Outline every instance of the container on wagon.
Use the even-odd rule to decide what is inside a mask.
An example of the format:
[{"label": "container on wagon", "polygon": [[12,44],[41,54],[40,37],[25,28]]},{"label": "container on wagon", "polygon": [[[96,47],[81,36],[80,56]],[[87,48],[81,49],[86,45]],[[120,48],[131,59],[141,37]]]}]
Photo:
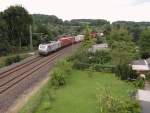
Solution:
[{"label": "container on wagon", "polygon": [[79,35],[75,36],[75,42],[80,42],[84,40],[84,35]]},{"label": "container on wagon", "polygon": [[61,41],[61,47],[63,47],[73,44],[75,41],[74,37],[61,37],[62,38],[59,38],[60,43]]}]

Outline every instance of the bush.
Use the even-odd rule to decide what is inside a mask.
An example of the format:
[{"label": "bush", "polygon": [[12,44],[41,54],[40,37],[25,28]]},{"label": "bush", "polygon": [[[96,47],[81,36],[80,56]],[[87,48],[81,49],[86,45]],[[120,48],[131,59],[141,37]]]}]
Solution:
[{"label": "bush", "polygon": [[137,77],[137,75],[135,71],[133,71],[131,67],[127,64],[120,64],[116,66],[115,69],[115,75],[118,77],[122,80],[127,80],[136,79]]},{"label": "bush", "polygon": [[66,60],[61,60],[57,62],[55,66],[55,67],[60,69],[60,70],[64,71],[64,74],[65,72],[68,76],[71,72],[72,70],[72,64]]},{"label": "bush", "polygon": [[77,62],[74,62],[73,67],[76,69],[86,70],[87,69],[90,67],[92,67],[92,69],[98,72],[113,72],[114,66],[113,65],[109,65],[95,64],[90,64],[84,63],[77,61],[79,62],[75,61]]},{"label": "bush", "polygon": [[140,106],[138,102],[134,100],[133,102],[133,100],[131,101],[132,100],[126,101],[122,101],[121,99],[114,97],[113,97],[107,90],[103,96],[99,96],[98,101],[99,105],[98,103],[98,112],[101,113],[141,113],[141,111]]},{"label": "bush", "polygon": [[101,64],[105,64],[110,62],[111,60],[110,61],[111,58],[108,50],[98,50],[100,51],[96,51],[95,53],[89,53],[89,56],[87,57],[91,57],[91,59],[89,63],[91,63],[96,64],[94,63]]},{"label": "bush", "polygon": [[53,86],[55,86],[57,89],[60,85],[61,86],[65,85],[66,81],[68,75],[70,75],[72,68],[70,67],[72,67],[70,63],[65,60],[61,61],[60,61],[56,64],[54,69],[51,75],[52,79],[51,77],[51,82]]},{"label": "bush", "polygon": [[14,55],[16,56],[7,57],[5,61],[5,65],[8,66],[6,65],[11,65],[12,64],[20,61],[21,59],[22,58],[18,55]]},{"label": "bush", "polygon": [[149,83],[150,81],[150,73],[147,73],[146,75],[146,79]]},{"label": "bush", "polygon": [[100,44],[104,43],[104,39],[101,37],[97,37],[96,39],[96,43],[99,44]]},{"label": "bush", "polygon": [[113,72],[114,66],[112,65],[107,65],[95,64],[94,67],[95,70],[99,72]]},{"label": "bush", "polygon": [[92,66],[94,70],[95,69],[97,71],[110,72],[112,71],[112,67],[108,65],[110,62],[110,56],[109,51],[101,50],[102,51],[97,51],[94,53],[86,51],[81,52],[83,53],[78,53],[68,59],[69,61],[73,61],[74,64],[73,65],[74,68],[79,69],[87,69]]},{"label": "bush", "polygon": [[75,69],[79,69],[83,70],[89,68],[91,66],[89,64],[78,62],[80,61],[75,61],[73,65],[73,66]]},{"label": "bush", "polygon": [[11,52],[12,49],[9,43],[5,40],[4,39],[2,43],[0,43],[0,56],[6,55]]},{"label": "bush", "polygon": [[51,82],[52,80],[52,85],[58,87],[64,85],[66,81],[65,80],[65,73],[59,69],[55,69],[51,75],[52,77]]},{"label": "bush", "polygon": [[145,80],[142,78],[138,77],[133,83],[133,85],[137,88],[143,89],[145,85]]}]

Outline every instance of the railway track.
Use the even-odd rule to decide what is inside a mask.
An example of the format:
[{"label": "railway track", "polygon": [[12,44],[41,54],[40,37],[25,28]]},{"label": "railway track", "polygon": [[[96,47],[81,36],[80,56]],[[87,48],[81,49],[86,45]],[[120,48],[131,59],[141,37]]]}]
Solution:
[{"label": "railway track", "polygon": [[[35,57],[30,58],[30,62],[29,60],[26,60],[25,62],[15,66],[15,68],[8,68],[8,72],[7,70],[0,73],[0,107],[0,113],[7,113],[8,109],[14,104],[20,95],[28,93],[28,89],[33,88],[31,87],[36,86],[39,81],[43,80],[43,78],[47,77],[48,72],[50,71],[54,64],[58,59],[63,58],[67,56],[70,56],[78,48],[80,44],[74,44],[73,47],[68,47],[70,46],[61,49],[58,51],[53,53],[48,56],[39,58],[35,58]],[[1,77],[2,76],[4,76],[5,74],[5,77]],[[21,101],[23,100],[18,100]]]},{"label": "railway track", "polygon": [[52,61],[63,53],[64,52],[54,55],[50,56],[52,57],[46,57],[48,58],[44,59],[45,60],[40,63],[42,64],[39,64],[32,68],[30,71],[26,72],[19,76],[17,76],[8,81],[3,84],[0,85],[0,94],[2,94],[10,88],[12,87],[27,77],[31,75],[35,72],[40,69],[43,69],[41,68],[48,64],[52,62],[54,62]]},{"label": "railway track", "polygon": [[[58,53],[54,53],[46,57],[42,58],[43,57],[38,57],[32,60],[30,60],[30,61],[18,66],[19,67],[14,68],[2,73],[0,76],[0,94],[2,94],[8,90],[12,87],[16,85],[23,80],[34,73],[34,72],[38,71],[48,64],[50,63],[59,56],[65,52],[61,50],[62,51]],[[21,71],[19,74],[18,71]]]},{"label": "railway track", "polygon": [[27,66],[28,65],[29,65],[37,61],[43,57],[38,56],[24,63],[19,65],[16,67],[14,67],[10,69],[0,73],[0,79],[4,78],[5,77],[6,77],[12,73],[21,69]]}]

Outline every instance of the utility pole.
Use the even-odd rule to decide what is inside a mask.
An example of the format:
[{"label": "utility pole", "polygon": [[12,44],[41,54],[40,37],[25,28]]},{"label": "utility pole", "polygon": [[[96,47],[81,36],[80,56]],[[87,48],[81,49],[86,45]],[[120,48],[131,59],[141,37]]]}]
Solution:
[{"label": "utility pole", "polygon": [[33,51],[33,47],[32,40],[32,26],[31,24],[29,29],[30,31],[30,50]]}]

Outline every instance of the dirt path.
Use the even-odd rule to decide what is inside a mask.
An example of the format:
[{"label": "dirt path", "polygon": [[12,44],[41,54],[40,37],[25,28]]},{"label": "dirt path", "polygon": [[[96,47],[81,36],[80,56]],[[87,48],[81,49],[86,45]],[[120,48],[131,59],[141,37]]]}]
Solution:
[{"label": "dirt path", "polygon": [[47,78],[46,78],[39,83],[38,83],[35,85],[33,85],[35,86],[29,89],[16,100],[16,101],[8,111],[8,112],[5,113],[18,113],[20,110],[25,104],[25,102],[26,104],[28,100],[35,94],[48,82],[49,78],[48,76]]}]

